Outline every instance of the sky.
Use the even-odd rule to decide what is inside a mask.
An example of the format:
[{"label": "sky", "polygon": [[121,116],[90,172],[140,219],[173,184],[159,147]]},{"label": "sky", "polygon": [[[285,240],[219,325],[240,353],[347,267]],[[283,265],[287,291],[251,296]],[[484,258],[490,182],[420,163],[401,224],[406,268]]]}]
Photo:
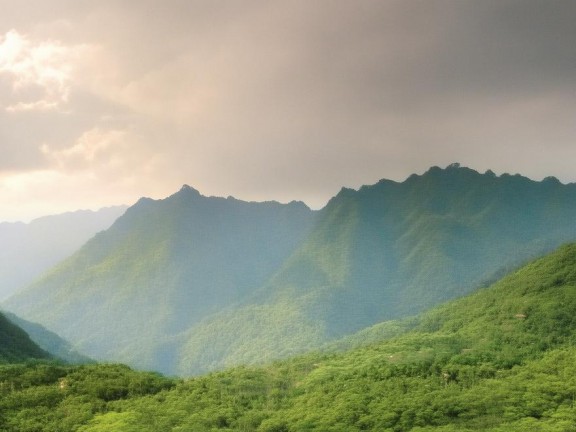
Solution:
[{"label": "sky", "polygon": [[576,180],[576,1],[570,0],[173,0],[21,0],[0,2],[0,221],[28,220],[42,215],[135,202],[140,197],[164,198],[188,183],[203,194],[251,200],[303,201],[313,208],[320,208],[344,186],[354,188],[386,178],[401,181],[411,174],[456,162],[480,171],[520,173],[534,179],[555,176],[565,183]]}]

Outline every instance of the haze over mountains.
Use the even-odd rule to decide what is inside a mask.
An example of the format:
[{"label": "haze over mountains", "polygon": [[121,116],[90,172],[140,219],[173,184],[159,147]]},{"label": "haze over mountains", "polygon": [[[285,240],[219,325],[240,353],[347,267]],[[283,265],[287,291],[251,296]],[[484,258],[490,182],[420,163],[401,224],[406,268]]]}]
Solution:
[{"label": "haze over mountains", "polygon": [[18,290],[29,284],[42,273],[74,252],[96,233],[107,228],[126,210],[127,206],[115,206],[94,211],[84,210],[39,218],[27,223],[18,222],[14,223],[0,222],[0,300],[4,299]]},{"label": "haze over mountains", "polygon": [[564,185],[550,177],[539,183],[518,175],[498,176],[452,165],[445,169],[434,167],[422,175],[413,175],[401,183],[385,180],[357,191],[344,189],[321,210],[315,213],[302,204],[255,203],[203,196],[189,186],[163,200],[142,199],[113,224],[40,279],[5,302],[6,308],[29,320],[37,321],[71,341],[73,345],[91,357],[118,361],[171,374],[190,375],[235,364],[260,362],[308,350],[379,322],[414,314],[448,299],[464,295],[504,271],[576,237],[576,184]]}]

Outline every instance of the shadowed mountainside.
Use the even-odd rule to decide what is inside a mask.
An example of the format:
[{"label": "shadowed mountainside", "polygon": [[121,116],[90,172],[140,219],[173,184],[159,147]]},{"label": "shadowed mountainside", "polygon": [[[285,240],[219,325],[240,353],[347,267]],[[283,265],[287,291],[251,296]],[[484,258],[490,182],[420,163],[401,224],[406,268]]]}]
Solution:
[{"label": "shadowed mountainside", "polygon": [[25,320],[9,312],[2,311],[2,314],[11,322],[26,332],[30,339],[43,350],[55,358],[70,364],[82,364],[93,363],[93,360],[77,352],[68,341],[64,340],[58,335],[48,330],[39,324]]},{"label": "shadowed mountainside", "polygon": [[33,342],[25,331],[13,323],[2,314],[0,312],[0,363],[11,363],[22,362],[33,359],[51,359],[50,355]]}]

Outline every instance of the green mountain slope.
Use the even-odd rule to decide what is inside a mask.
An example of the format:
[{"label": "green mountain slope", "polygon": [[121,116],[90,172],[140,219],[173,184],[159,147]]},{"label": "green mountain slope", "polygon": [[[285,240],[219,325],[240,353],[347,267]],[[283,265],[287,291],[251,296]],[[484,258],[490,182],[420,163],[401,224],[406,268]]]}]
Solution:
[{"label": "green mountain slope", "polygon": [[23,362],[32,359],[48,359],[52,357],[32,341],[26,332],[6,318],[3,314],[0,313],[0,363],[10,363]]},{"label": "green mountain slope", "polygon": [[20,316],[41,323],[73,343],[81,351],[92,357],[126,362],[139,367],[170,372],[173,368],[177,335],[210,314],[231,306],[265,282],[306,235],[313,220],[314,213],[302,203],[281,204],[273,202],[250,203],[232,199],[204,197],[188,186],[184,186],[179,192],[163,200],[142,199],[115,222],[110,229],[97,235],[80,250],[30,287],[10,299],[5,305]]},{"label": "green mountain slope", "polygon": [[[365,327],[366,322],[413,314],[441,301],[468,293],[502,268],[513,266],[550,250],[576,237],[576,185],[563,185],[553,180],[535,182],[520,176],[503,176],[483,175],[469,169],[452,166],[444,170],[434,167],[422,176],[412,176],[403,183],[386,181],[354,191],[344,190],[325,207],[315,231],[269,284],[269,299],[279,292],[320,292],[331,306],[324,312],[335,334]],[[317,271],[314,277],[308,277],[310,265]]]},{"label": "green mountain slope", "polygon": [[31,431],[40,424],[46,430],[93,432],[111,430],[119,432],[140,431],[217,431],[299,432],[303,431],[470,432],[572,431],[576,420],[576,379],[574,375],[576,327],[576,244],[570,244],[521,268],[490,287],[445,304],[404,322],[382,324],[347,339],[364,338],[369,330],[374,338],[390,336],[390,329],[395,328],[396,336],[342,353],[309,354],[260,367],[241,367],[183,381],[176,382],[114,366],[96,366],[69,368],[0,369],[5,387],[22,388],[1,401],[0,427],[8,431]]},{"label": "green mountain slope", "polygon": [[[576,418],[574,403],[576,384],[574,377],[576,322],[573,312],[576,305],[576,245],[568,245],[549,256],[524,267],[493,286],[435,309],[414,320],[414,328],[401,336],[342,354],[299,358],[262,369],[238,369],[190,381],[158,402],[143,404],[127,402],[124,408],[126,426],[144,426],[141,419],[144,413],[160,424],[169,420],[176,426],[198,430],[217,428],[219,423],[233,430],[283,431],[351,431],[370,430],[393,431],[488,431],[549,431],[570,430]],[[94,419],[87,431],[95,430],[113,417],[108,414]]]},{"label": "green mountain slope", "polygon": [[93,360],[76,351],[70,343],[59,336],[40,325],[23,319],[9,312],[3,311],[2,314],[14,324],[26,332],[30,339],[42,349],[54,357],[67,363],[74,364],[80,364],[93,363]]},{"label": "green mountain slope", "polygon": [[80,251],[30,288],[5,302],[6,308],[52,329],[92,357],[116,360],[170,374],[192,375],[241,363],[259,363],[309,350],[382,321],[413,315],[441,302],[469,293],[495,276],[576,237],[576,184],[564,185],[550,177],[539,183],[518,175],[498,176],[452,165],[445,169],[434,167],[421,176],[415,175],[400,183],[384,180],[356,191],[344,189],[315,215],[302,204],[246,203],[232,199],[207,198],[188,187],[163,201],[141,200],[109,229],[92,240]]},{"label": "green mountain slope", "polygon": [[[363,187],[358,191],[344,189],[321,211],[313,231],[270,281],[240,308],[213,316],[189,330],[179,356],[178,372],[182,374],[196,373],[244,362],[257,362],[285,354],[301,352],[318,346],[319,341],[327,341],[354,332],[378,322],[414,314],[448,299],[464,295],[501,273],[576,237],[576,185],[563,185],[551,178],[538,182],[519,176],[484,174],[454,165],[445,169],[433,168],[421,176],[412,176],[402,183],[384,180],[375,185]],[[229,331],[230,322],[234,322],[234,332]]]}]

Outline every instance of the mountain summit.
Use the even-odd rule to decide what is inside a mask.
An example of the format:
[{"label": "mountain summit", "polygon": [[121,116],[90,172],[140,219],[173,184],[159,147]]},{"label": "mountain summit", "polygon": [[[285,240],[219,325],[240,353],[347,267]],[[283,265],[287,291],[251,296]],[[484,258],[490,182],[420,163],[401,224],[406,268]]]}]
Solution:
[{"label": "mountain summit", "polygon": [[69,340],[82,351],[95,358],[121,360],[141,367],[170,371],[172,361],[177,355],[178,335],[211,314],[233,306],[267,281],[306,236],[313,221],[314,213],[301,203],[281,204],[273,202],[255,203],[205,196],[189,186],[183,186],[178,192],[162,200],[142,199],[129,209],[106,231],[99,233],[74,255],[56,267],[42,279],[8,301],[9,308],[24,312],[21,316],[30,317]]},{"label": "mountain summit", "polygon": [[441,302],[465,294],[525,261],[576,238],[576,184],[564,185],[550,178],[538,183],[520,175],[481,173],[455,164],[443,169],[434,166],[422,175],[412,175],[403,182],[384,180],[357,190],[343,189],[317,214],[301,204],[249,203],[237,200],[198,196],[187,188],[161,201],[142,199],[108,230],[97,236],[47,276],[9,300],[5,306],[27,319],[37,321],[63,336],[89,356],[124,361],[137,366],[186,375],[240,363],[259,362],[301,352],[384,320],[412,315]]},{"label": "mountain summit", "polygon": [[200,192],[196,189],[186,184],[184,184],[181,188],[178,193],[183,194],[188,194],[188,196],[196,196],[200,197],[201,196]]}]

